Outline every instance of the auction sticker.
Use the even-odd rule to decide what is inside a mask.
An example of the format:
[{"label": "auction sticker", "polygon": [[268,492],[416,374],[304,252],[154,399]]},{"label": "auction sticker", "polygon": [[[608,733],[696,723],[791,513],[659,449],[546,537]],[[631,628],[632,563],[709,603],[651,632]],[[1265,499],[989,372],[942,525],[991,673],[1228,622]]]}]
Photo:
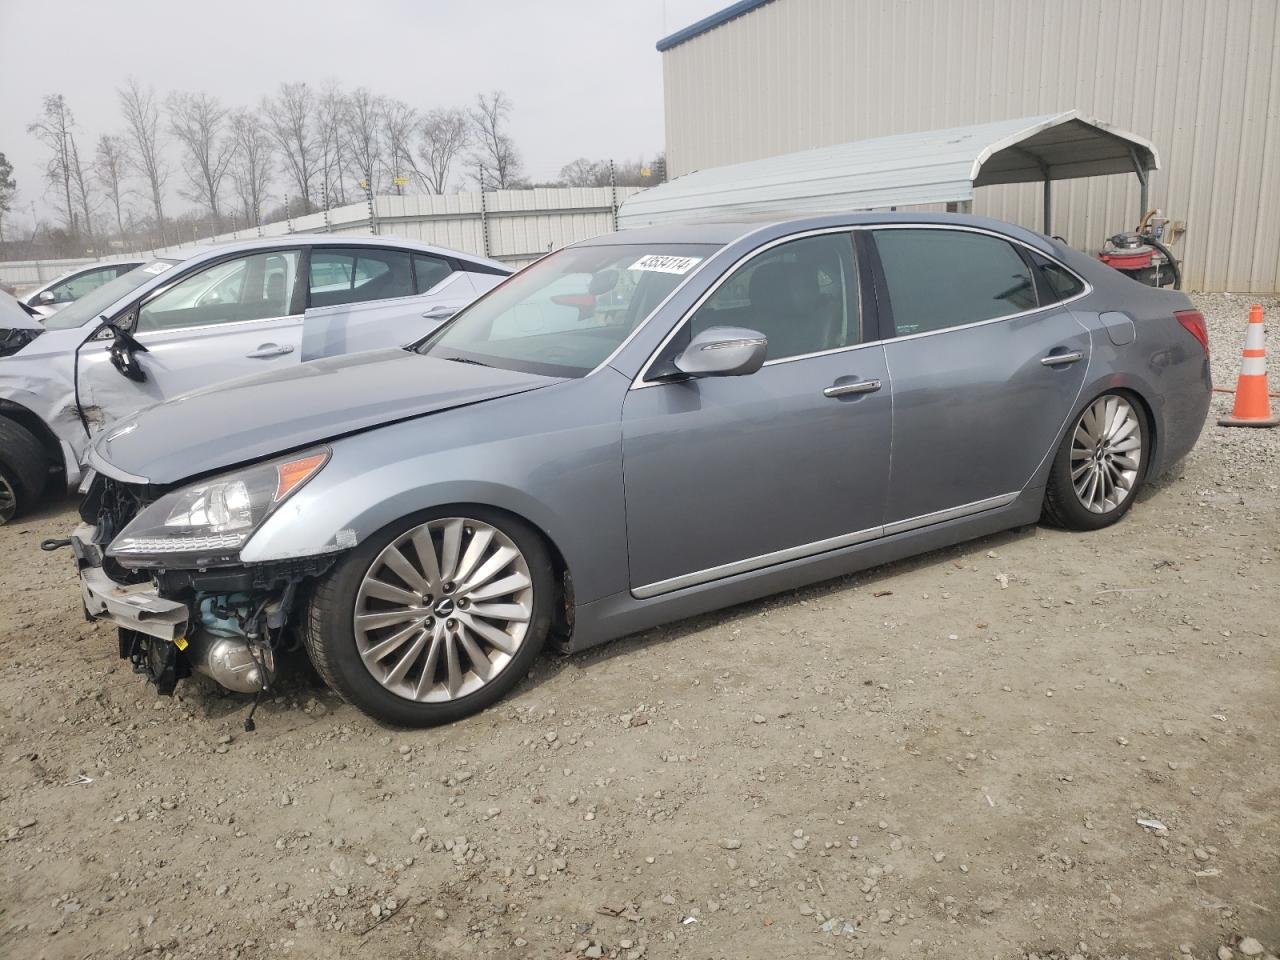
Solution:
[{"label": "auction sticker", "polygon": [[170,268],[173,264],[163,261],[158,261],[149,265],[144,268],[145,272],[154,275],[158,275],[164,272]]},{"label": "auction sticker", "polygon": [[681,275],[687,273],[701,261],[701,257],[686,257],[654,254],[642,257],[627,269],[637,271],[658,272]]}]

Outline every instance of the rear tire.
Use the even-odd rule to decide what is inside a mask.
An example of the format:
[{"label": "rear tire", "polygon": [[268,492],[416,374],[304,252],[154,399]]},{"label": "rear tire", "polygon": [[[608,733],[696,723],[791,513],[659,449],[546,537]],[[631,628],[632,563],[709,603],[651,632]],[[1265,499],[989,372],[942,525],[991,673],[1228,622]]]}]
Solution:
[{"label": "rear tire", "polygon": [[307,606],[303,629],[305,646],[318,673],[344,700],[381,722],[404,727],[427,727],[459,720],[495,703],[523,679],[546,641],[556,604],[556,584],[552,564],[542,537],[528,524],[499,511],[472,506],[422,511],[390,524],[352,551],[316,585]]},{"label": "rear tire", "polygon": [[1042,518],[1049,524],[1071,530],[1097,530],[1115,523],[1129,511],[1146,476],[1150,450],[1150,430],[1144,407],[1133,395],[1121,390],[1102,394],[1092,400],[1071,424],[1056,453],[1046,489]]},{"label": "rear tire", "polygon": [[5,417],[0,417],[0,525],[30,509],[39,499],[45,488],[49,467],[46,451],[34,434],[22,425]]}]

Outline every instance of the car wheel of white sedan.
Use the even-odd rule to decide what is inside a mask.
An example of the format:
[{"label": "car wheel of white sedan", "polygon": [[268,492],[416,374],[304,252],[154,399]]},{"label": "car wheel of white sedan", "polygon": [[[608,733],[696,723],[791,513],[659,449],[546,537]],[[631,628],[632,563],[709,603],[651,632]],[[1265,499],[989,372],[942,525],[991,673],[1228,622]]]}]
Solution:
[{"label": "car wheel of white sedan", "polygon": [[319,584],[311,599],[305,639],[312,661],[325,681],[348,701],[385,722],[402,726],[426,726],[453,721],[482,709],[505,695],[525,674],[546,640],[554,607],[555,580],[548,554],[540,536],[523,522],[496,511],[471,507],[421,513],[392,524],[353,551]]}]

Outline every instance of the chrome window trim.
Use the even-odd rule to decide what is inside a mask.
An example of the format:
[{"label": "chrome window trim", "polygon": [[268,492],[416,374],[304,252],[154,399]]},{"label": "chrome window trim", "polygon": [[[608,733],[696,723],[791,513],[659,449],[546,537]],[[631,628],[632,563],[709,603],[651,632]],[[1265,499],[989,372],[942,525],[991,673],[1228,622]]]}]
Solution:
[{"label": "chrome window trim", "polygon": [[684,574],[664,580],[636,587],[631,590],[632,596],[642,600],[792,561],[809,558],[832,551],[911,531],[934,524],[965,517],[1006,506],[1015,501],[1020,492],[1015,491],[887,524],[771,552]]},{"label": "chrome window trim", "polygon": [[247,320],[222,322],[186,327],[175,327],[164,329],[153,329],[139,332],[132,335],[141,340],[152,335],[159,335],[171,333],[182,333],[243,327],[249,324],[259,324],[289,320],[304,320],[304,314],[289,314],[276,317],[267,317]]},{"label": "chrome window trim", "polygon": [[634,379],[629,389],[633,390],[665,385],[668,381],[645,381],[645,377],[656,359],[703,304],[738,268],[756,255],[782,243],[820,234],[885,229],[927,229],[950,230],[978,233],[1016,244],[1035,253],[1065,270],[1082,284],[1083,290],[1073,297],[1016,313],[912,334],[868,341],[812,353],[768,360],[761,366],[768,366],[909,340],[1011,320],[1069,304],[1089,295],[1094,289],[1091,283],[1057,258],[1022,240],[991,229],[965,224],[919,223],[882,223],[849,225],[811,230],[785,236],[753,249],[734,262],[673,326],[671,330],[647,359]]}]

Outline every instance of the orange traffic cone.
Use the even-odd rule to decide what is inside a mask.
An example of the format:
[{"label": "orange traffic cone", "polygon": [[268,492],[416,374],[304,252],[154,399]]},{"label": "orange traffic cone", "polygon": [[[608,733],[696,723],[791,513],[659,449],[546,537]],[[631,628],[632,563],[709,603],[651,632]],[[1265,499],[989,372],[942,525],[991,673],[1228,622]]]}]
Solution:
[{"label": "orange traffic cone", "polygon": [[1255,304],[1250,309],[1240,375],[1238,379],[1232,415],[1217,421],[1222,426],[1271,427],[1280,424],[1280,417],[1273,416],[1270,405],[1266,369],[1263,316],[1262,306]]}]

